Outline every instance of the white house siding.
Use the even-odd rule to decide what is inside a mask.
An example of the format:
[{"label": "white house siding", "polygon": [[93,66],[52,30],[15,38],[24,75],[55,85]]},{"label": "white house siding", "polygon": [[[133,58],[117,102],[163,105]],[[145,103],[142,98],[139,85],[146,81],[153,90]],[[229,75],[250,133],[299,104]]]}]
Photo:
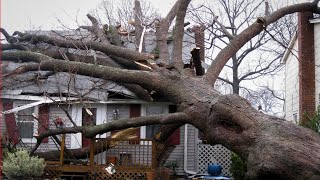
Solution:
[{"label": "white house siding", "polygon": [[[6,125],[6,123],[4,117],[5,119],[5,115],[1,115],[0,118],[0,135],[4,135],[7,134]],[[4,108],[3,99],[1,104],[2,108],[1,110],[4,111]]]},{"label": "white house siding", "polygon": [[298,61],[297,56],[298,58],[297,48],[298,50],[298,44],[297,39],[294,43],[293,47],[290,51],[285,63],[285,69],[286,73],[285,78],[285,119],[289,121],[294,122],[294,116],[299,117],[299,111],[298,113],[299,107],[299,86],[298,81],[299,83]]},{"label": "white house siding", "polygon": [[[188,125],[188,137],[187,161],[187,170],[192,171],[197,171],[197,151],[198,135],[198,131],[194,126],[190,125]],[[169,163],[175,161],[177,162],[179,167],[176,170],[177,174],[180,175],[186,174],[184,172],[184,134],[185,126],[181,126],[183,127],[180,127],[180,144],[175,146],[175,148],[168,158],[166,162],[167,163]]]},{"label": "white house siding", "polygon": [[[129,116],[129,105],[125,105],[101,104],[88,104],[84,107],[91,108],[97,108],[97,112],[96,123],[97,125],[105,123],[113,120],[113,111],[114,109],[118,109],[119,113],[119,117],[118,119],[128,118]],[[84,106],[85,105],[79,104],[76,104],[72,105],[72,116],[76,124],[80,126],[82,125],[82,110]],[[74,148],[80,148],[82,145],[82,137],[81,133],[79,133],[71,135],[72,143],[71,147]],[[98,138],[102,138],[106,137],[110,135],[110,133],[104,133],[106,134],[102,134],[95,136]]]},{"label": "white house siding", "polygon": [[[27,138],[26,139],[22,139],[23,144],[18,144],[18,148],[20,146],[27,148],[30,148],[30,150],[32,146],[36,143],[36,139],[34,138],[31,139]],[[25,105],[29,104],[34,102],[35,101],[21,100],[14,100],[13,103],[13,108],[14,108]],[[34,113],[37,114],[38,107],[33,107],[34,109]],[[37,133],[35,132],[38,126],[38,124],[34,125],[34,133]],[[17,124],[17,116],[18,118],[17,113],[15,113],[15,118]],[[34,121],[35,123],[37,122],[35,121]]]},{"label": "white house siding", "polygon": [[315,36],[314,34],[315,56],[315,79],[315,97],[316,107],[319,107],[320,99],[320,32],[320,23],[318,22],[314,24],[314,28]]},{"label": "white house siding", "polygon": [[128,104],[108,104],[107,115],[107,122],[113,121],[113,110],[118,110],[119,114],[118,116],[118,120],[121,119],[129,118],[130,116],[130,105]]},{"label": "white house siding", "polygon": [[[72,125],[66,114],[61,108],[63,108],[67,110],[70,115],[71,115],[71,105],[61,105],[51,104],[49,108],[49,128],[52,129],[56,128],[56,127],[53,122],[57,117],[61,118],[64,122],[64,126],[67,127],[71,127]],[[60,148],[60,146],[54,141],[52,137],[49,137],[48,142],[49,143],[43,143],[39,146],[38,150],[40,151],[51,150],[58,150],[57,146],[58,147]],[[71,146],[71,134],[67,134],[65,139],[66,147],[69,149]],[[61,140],[61,136],[59,135],[56,136]]]},{"label": "white house siding", "polygon": [[[3,135],[7,135],[7,129],[5,119],[5,115],[1,115],[0,118],[0,134]],[[15,101],[14,104],[14,106],[18,106],[23,105],[34,102],[32,101]],[[2,109],[0,110],[5,111],[4,106],[3,99],[2,101],[2,105],[1,103]],[[7,101],[12,101],[14,100],[10,100],[10,99]]]}]

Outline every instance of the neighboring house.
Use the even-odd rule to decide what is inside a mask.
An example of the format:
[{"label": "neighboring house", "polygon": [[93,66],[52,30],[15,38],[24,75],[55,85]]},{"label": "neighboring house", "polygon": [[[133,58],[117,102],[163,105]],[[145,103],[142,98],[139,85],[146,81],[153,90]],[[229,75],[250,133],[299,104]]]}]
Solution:
[{"label": "neighboring house", "polygon": [[298,29],[296,34],[292,40],[288,49],[283,58],[285,65],[285,119],[293,122],[298,123],[304,119],[306,113],[313,114],[319,105],[320,101],[320,18],[313,18],[313,13],[308,12],[298,14]]},{"label": "neighboring house", "polygon": [[[15,143],[22,147],[31,148],[36,142],[34,136],[43,132],[47,129],[56,128],[58,124],[67,127],[73,126],[66,113],[68,113],[76,125],[101,124],[120,119],[141,116],[145,116],[155,114],[164,114],[174,112],[174,105],[164,100],[155,102],[147,102],[139,99],[135,94],[125,87],[113,82],[95,78],[78,75],[66,72],[57,72],[52,74],[43,71],[39,72],[30,72],[12,77],[3,79],[2,105],[4,114],[2,115],[0,124],[2,134],[6,134]],[[174,162],[179,166],[176,169],[177,173],[182,175],[186,172],[198,172],[201,165],[202,171],[206,171],[205,163],[219,162],[217,151],[214,153],[215,157],[210,156],[214,148],[205,145],[199,146],[198,130],[194,127],[190,125],[185,125],[176,131],[170,138],[169,143],[175,146],[172,150],[164,165]],[[91,141],[85,138],[79,133],[66,135],[66,148],[73,149],[89,146]],[[194,34],[189,32],[185,36],[184,49],[184,53],[183,57],[186,62],[190,62],[191,56],[190,51],[196,47],[194,39]],[[148,138],[152,138],[159,125],[141,126],[137,135],[141,139]],[[40,151],[56,150],[58,147],[55,141],[51,138],[46,138],[38,149]],[[155,49],[155,37],[150,34],[146,36],[146,50],[149,52]],[[3,62],[4,72],[10,71],[19,66],[19,64]],[[218,150],[224,153],[226,160],[222,160],[229,166],[229,160],[230,152],[219,146]],[[135,48],[134,44],[128,38],[124,45],[128,47]],[[110,136],[113,132],[103,134],[99,135],[95,138],[105,138]],[[223,171],[228,175],[228,166]],[[200,166],[198,157],[202,157]],[[33,117],[39,117],[38,121]],[[197,154],[202,151],[205,154]]]}]

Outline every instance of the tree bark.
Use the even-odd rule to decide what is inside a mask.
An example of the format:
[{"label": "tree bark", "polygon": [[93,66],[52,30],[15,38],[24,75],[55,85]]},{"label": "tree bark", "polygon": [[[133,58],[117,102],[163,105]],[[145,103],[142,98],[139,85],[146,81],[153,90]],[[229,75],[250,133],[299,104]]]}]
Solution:
[{"label": "tree bark", "polygon": [[[287,14],[299,11],[311,11],[320,13],[317,4],[320,0],[316,0],[311,3],[302,3],[284,8],[267,16],[264,24],[256,22],[233,39],[229,45],[219,53],[206,74],[202,77],[196,77],[191,69],[180,69],[182,59],[180,53],[173,56],[177,63],[175,68],[170,69],[160,67],[152,71],[129,70],[79,62],[58,60],[42,54],[26,51],[5,51],[1,53],[1,59],[22,62],[37,62],[27,64],[16,69],[15,73],[24,73],[30,71],[64,71],[123,83],[136,84],[150,92],[155,92],[177,105],[177,112],[172,114],[141,117],[120,120],[93,126],[79,126],[48,130],[37,137],[37,141],[41,142],[43,138],[54,135],[68,133],[81,133],[88,138],[114,130],[154,124],[170,124],[170,128],[163,131],[158,138],[163,140],[175,129],[181,125],[188,123],[193,125],[203,133],[206,140],[211,144],[221,144],[238,154],[246,160],[248,165],[247,179],[320,179],[320,136],[314,132],[281,119],[261,113],[250,106],[246,100],[236,95],[222,95],[215,90],[212,85],[218,76],[222,68],[231,57],[246,43],[262,31],[264,27]],[[91,47],[95,50],[108,54],[137,61],[142,61],[153,57],[149,54],[141,53],[123,48],[97,42],[77,42],[69,40],[57,40],[44,36],[26,35],[20,38],[11,39],[13,45],[17,40],[31,42],[40,42],[62,47],[81,48]],[[167,30],[174,16],[169,16],[170,14],[179,11],[177,27],[181,29],[188,1],[178,0],[166,19],[162,21],[165,25],[163,29]],[[160,48],[161,57],[169,57],[164,47]],[[177,36],[176,41],[182,41],[181,35]],[[166,48],[165,40],[158,37]],[[176,42],[174,46],[180,47],[181,42]]]},{"label": "tree bark", "polygon": [[240,90],[239,86],[240,82],[238,76],[238,60],[236,56],[236,55],[232,57],[232,63],[233,61],[232,69],[233,75],[233,79],[232,83],[233,93],[239,95],[239,88]]}]

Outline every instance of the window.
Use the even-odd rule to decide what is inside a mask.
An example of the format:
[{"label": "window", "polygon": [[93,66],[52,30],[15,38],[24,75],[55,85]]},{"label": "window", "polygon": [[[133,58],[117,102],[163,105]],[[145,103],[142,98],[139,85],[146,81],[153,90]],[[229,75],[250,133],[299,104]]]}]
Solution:
[{"label": "window", "polygon": [[18,111],[17,116],[17,124],[19,131],[20,138],[25,138],[32,139],[34,134],[38,133],[34,131],[36,131],[34,117],[33,119],[32,113],[36,112],[35,111],[35,108],[33,107],[25,109]]},{"label": "window", "polygon": [[[166,112],[165,107],[164,105],[150,105],[152,106],[147,106],[146,109],[146,116],[152,115],[163,114]],[[154,134],[159,130],[160,126],[160,125],[156,124],[158,125],[150,125],[146,126],[146,136],[144,137],[149,138],[153,138]]]}]

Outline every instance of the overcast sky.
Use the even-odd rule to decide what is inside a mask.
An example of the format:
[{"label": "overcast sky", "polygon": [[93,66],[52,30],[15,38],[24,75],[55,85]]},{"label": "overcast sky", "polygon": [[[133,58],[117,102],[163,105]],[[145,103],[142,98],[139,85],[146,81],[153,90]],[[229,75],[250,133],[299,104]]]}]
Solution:
[{"label": "overcast sky", "polygon": [[[79,22],[83,22],[87,20],[85,15],[90,12],[90,10],[96,9],[102,0],[1,0],[1,27],[5,28],[10,34],[17,30],[24,31],[22,30],[39,29],[45,30],[50,29],[55,29],[62,26],[60,25],[57,19],[61,20],[63,24],[67,25],[69,27],[76,28],[75,18],[77,18]],[[160,9],[158,10],[163,14],[167,13],[173,4],[174,4],[175,0],[150,0],[154,7]]]}]

